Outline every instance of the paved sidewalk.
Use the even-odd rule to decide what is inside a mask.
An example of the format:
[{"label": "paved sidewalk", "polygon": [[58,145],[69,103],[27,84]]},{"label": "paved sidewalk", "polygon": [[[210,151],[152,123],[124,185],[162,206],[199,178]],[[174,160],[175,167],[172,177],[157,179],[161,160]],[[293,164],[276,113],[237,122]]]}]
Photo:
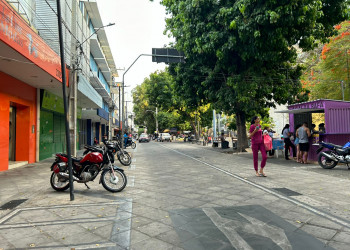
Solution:
[{"label": "paved sidewalk", "polygon": [[[198,145],[175,143],[152,143],[138,144],[136,150],[127,150],[132,153],[133,161],[130,167],[123,167],[128,177],[128,186],[121,193],[109,193],[96,181],[90,184],[91,189],[87,189],[84,184],[74,183],[75,192],[75,201],[69,201],[69,191],[60,193],[53,190],[49,183],[51,159],[0,173],[0,207],[10,202],[19,201],[18,206],[0,211],[0,249],[84,249],[88,248],[102,249],[232,249],[235,244],[249,244],[252,249],[347,249],[350,242],[349,204],[348,200],[350,193],[350,174],[341,167],[334,171],[325,171],[316,165],[302,165],[279,158],[268,159],[266,170],[268,178],[255,177],[252,168],[252,157],[250,153],[234,154],[223,154],[211,148]],[[324,216],[319,211],[327,211]],[[237,232],[241,238],[237,240]]]}]

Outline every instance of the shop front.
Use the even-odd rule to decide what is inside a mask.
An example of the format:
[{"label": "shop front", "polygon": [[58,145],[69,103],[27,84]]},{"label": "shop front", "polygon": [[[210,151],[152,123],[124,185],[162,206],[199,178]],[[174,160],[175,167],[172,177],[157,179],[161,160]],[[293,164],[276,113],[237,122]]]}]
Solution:
[{"label": "shop front", "polygon": [[313,135],[309,138],[310,148],[308,158],[312,161],[317,161],[317,156],[316,151],[318,148],[318,143],[322,141],[340,145],[343,145],[350,141],[350,102],[344,101],[321,99],[313,101],[301,103],[288,106],[288,110],[278,112],[281,113],[289,113],[289,117],[290,131],[295,133],[295,129],[298,124],[302,124],[306,121]]},{"label": "shop front", "polygon": [[38,142],[39,120],[38,122],[39,93],[38,89],[50,89],[62,92],[60,58],[12,7],[5,0],[0,0],[0,136],[2,139],[0,143],[0,171],[4,171],[22,164],[28,163],[32,163],[39,160],[38,151]]}]

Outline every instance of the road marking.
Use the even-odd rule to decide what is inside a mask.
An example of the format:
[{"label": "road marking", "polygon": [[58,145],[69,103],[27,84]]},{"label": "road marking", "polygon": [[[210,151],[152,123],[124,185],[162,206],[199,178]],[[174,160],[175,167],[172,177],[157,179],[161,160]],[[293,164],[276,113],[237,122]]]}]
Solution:
[{"label": "road marking", "polygon": [[348,228],[350,228],[350,222],[343,220],[328,214],[317,209],[313,207],[303,203],[291,198],[287,197],[269,189],[261,185],[245,179],[237,175],[225,170],[208,163],[176,150],[163,145],[159,145],[162,147],[166,148],[191,159],[194,160],[221,172],[233,177],[239,180],[255,187],[277,197],[295,204],[307,210],[316,214],[324,217],[332,221],[342,225]]},{"label": "road marking", "polygon": [[237,230],[241,229],[244,233],[252,233],[263,237],[270,238],[274,243],[280,247],[285,250],[292,250],[292,247],[283,229],[273,225],[269,225],[262,221],[244,214],[237,213],[251,223],[243,222],[238,220],[234,220],[221,217],[213,208],[203,208],[202,210],[221,232],[224,233],[227,238],[235,248],[245,250],[245,249],[249,250],[252,249],[248,243],[240,236]]},{"label": "road marking", "polygon": [[[14,216],[18,213],[22,211],[36,210],[47,209],[65,208],[76,207],[94,206],[113,205],[118,205],[122,204],[120,202],[120,200],[119,202],[97,203],[99,204],[90,203],[82,204],[59,205],[53,206],[36,207],[32,207],[24,208],[17,209],[8,214],[0,219],[0,224],[2,224]],[[123,199],[121,202],[125,202],[125,201],[129,202],[129,199]]]}]

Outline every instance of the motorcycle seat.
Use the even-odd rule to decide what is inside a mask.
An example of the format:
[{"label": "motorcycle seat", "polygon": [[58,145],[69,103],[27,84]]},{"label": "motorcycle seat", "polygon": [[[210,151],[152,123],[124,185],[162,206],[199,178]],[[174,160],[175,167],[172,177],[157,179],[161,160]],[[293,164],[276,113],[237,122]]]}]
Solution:
[{"label": "motorcycle seat", "polygon": [[80,162],[83,158],[84,157],[72,157],[72,162]]}]

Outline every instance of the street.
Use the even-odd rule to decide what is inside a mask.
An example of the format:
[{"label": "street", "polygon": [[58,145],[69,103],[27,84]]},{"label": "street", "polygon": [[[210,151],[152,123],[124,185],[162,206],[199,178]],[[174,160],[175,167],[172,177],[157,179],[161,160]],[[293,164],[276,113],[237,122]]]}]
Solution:
[{"label": "street", "polygon": [[314,164],[305,165],[279,158],[268,158],[265,171],[267,177],[255,177],[251,153],[222,153],[219,149],[181,142],[153,142],[138,143],[135,150],[127,149],[132,155],[133,163],[128,167],[122,166],[128,177],[128,186],[121,193],[109,193],[98,182],[98,178],[86,188],[84,184],[74,182],[75,201],[69,201],[69,191],[61,193],[52,190],[49,181],[52,158],[20,168],[0,172],[0,249],[184,249],[188,250],[199,249],[347,249],[350,242],[350,214],[349,210],[350,186],[350,173],[345,166],[338,166],[332,170],[325,170]]}]

